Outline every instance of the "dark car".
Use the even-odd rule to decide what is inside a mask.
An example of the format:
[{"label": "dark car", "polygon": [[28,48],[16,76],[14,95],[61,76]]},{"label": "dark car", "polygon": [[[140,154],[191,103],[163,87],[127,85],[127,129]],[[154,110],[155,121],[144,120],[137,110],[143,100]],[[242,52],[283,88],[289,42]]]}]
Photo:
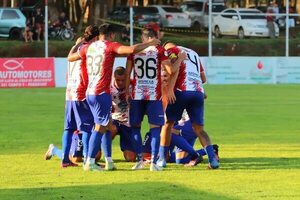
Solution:
[{"label": "dark car", "polygon": [[[143,26],[147,24],[152,21],[156,22],[156,23],[160,24],[160,16],[158,12],[158,9],[153,7],[148,7],[134,6],[133,9],[133,19],[135,24]],[[116,21],[120,22],[125,23],[130,20],[129,17],[129,7],[119,7],[109,13],[108,18],[110,20]]]}]

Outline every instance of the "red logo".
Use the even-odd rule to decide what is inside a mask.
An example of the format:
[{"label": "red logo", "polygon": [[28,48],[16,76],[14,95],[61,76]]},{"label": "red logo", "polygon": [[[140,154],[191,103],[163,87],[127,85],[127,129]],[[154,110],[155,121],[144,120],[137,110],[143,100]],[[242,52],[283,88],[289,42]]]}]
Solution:
[{"label": "red logo", "polygon": [[263,65],[261,61],[260,61],[257,63],[257,67],[260,71],[263,67]]},{"label": "red logo", "polygon": [[7,69],[8,70],[15,70],[19,68],[23,68],[24,70],[23,63],[25,61],[20,61],[20,62],[16,60],[8,60],[3,63],[3,67]]}]

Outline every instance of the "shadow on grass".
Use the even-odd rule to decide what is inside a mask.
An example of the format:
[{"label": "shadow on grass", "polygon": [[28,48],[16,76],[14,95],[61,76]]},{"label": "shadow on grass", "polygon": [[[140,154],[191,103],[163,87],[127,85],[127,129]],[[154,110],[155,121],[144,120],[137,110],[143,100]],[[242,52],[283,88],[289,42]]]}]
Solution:
[{"label": "shadow on grass", "polygon": [[220,163],[221,161],[221,169],[226,170],[238,170],[242,169],[255,170],[276,169],[300,169],[300,158],[298,157],[287,158],[281,157],[276,158],[260,157],[246,157],[244,158],[221,158]]},{"label": "shadow on grass", "polygon": [[[100,199],[107,200],[114,199],[119,200],[152,199],[158,200],[162,199],[167,200],[181,199],[179,200],[198,199],[220,199],[229,200],[234,199],[222,195],[214,194],[215,193],[201,191],[188,188],[179,185],[161,182],[138,182],[134,183],[125,184],[95,185],[71,186],[66,187],[50,188],[52,187],[44,188],[33,188],[11,189],[0,189],[0,199],[12,199],[16,200],[21,199],[23,200],[32,199],[46,200],[51,199],[76,199],[85,200]],[[100,184],[102,182],[99,180]]]}]

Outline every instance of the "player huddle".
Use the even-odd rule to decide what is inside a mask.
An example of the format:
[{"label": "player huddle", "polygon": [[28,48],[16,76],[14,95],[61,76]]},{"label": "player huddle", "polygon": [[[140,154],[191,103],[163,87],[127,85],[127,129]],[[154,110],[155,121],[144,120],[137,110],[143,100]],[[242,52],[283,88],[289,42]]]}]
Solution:
[{"label": "player huddle", "polygon": [[[78,39],[68,55],[68,69],[64,131],[62,139],[62,150],[57,149],[54,145],[50,145],[45,158],[50,159],[54,154],[62,159],[61,167],[78,166],[75,162],[83,158],[83,169],[89,171],[116,170],[112,157],[112,140],[116,134],[120,134],[120,146],[126,160],[136,162],[132,169],[136,170],[143,169],[146,163],[150,162],[150,171],[160,171],[165,167],[167,162],[183,163],[187,166],[194,166],[203,161],[202,156],[207,155],[209,163],[208,168],[215,169],[219,167],[218,152],[218,145],[212,145],[208,134],[203,130],[204,98],[204,92],[202,85],[206,80],[203,68],[197,53],[190,49],[178,46],[171,42],[167,42],[162,47],[155,31],[149,27],[142,30],[142,43],[131,46],[124,46],[118,42],[114,42],[115,32],[111,25],[103,24],[98,28],[94,26],[88,26],[82,38]],[[113,71],[114,58],[119,55],[127,56],[126,68],[118,67]],[[141,136],[141,124],[146,113],[150,129],[143,140]],[[203,148],[196,151],[193,146],[198,137]],[[100,159],[101,151],[105,159],[105,167],[99,165],[96,161]]]}]

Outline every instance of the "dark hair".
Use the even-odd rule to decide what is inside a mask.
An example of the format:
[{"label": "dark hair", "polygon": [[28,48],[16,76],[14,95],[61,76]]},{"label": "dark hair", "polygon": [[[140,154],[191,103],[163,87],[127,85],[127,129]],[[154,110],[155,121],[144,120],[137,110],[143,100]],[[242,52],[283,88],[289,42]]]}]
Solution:
[{"label": "dark hair", "polygon": [[116,68],[114,72],[114,76],[119,75],[120,76],[125,74],[126,73],[126,69],[124,67],[120,66]]},{"label": "dark hair", "polygon": [[85,41],[87,41],[87,42],[91,40],[95,37],[99,35],[99,30],[97,26],[94,26],[90,25],[86,27],[83,37],[84,37]]},{"label": "dark hair", "polygon": [[153,37],[157,38],[157,34],[156,30],[155,32],[153,28],[143,28],[142,31],[142,36],[146,37],[147,38],[151,37],[152,39]]},{"label": "dark hair", "polygon": [[109,24],[102,24],[99,28],[99,34],[104,35],[110,35],[108,34],[114,33],[116,32],[113,26]]}]

